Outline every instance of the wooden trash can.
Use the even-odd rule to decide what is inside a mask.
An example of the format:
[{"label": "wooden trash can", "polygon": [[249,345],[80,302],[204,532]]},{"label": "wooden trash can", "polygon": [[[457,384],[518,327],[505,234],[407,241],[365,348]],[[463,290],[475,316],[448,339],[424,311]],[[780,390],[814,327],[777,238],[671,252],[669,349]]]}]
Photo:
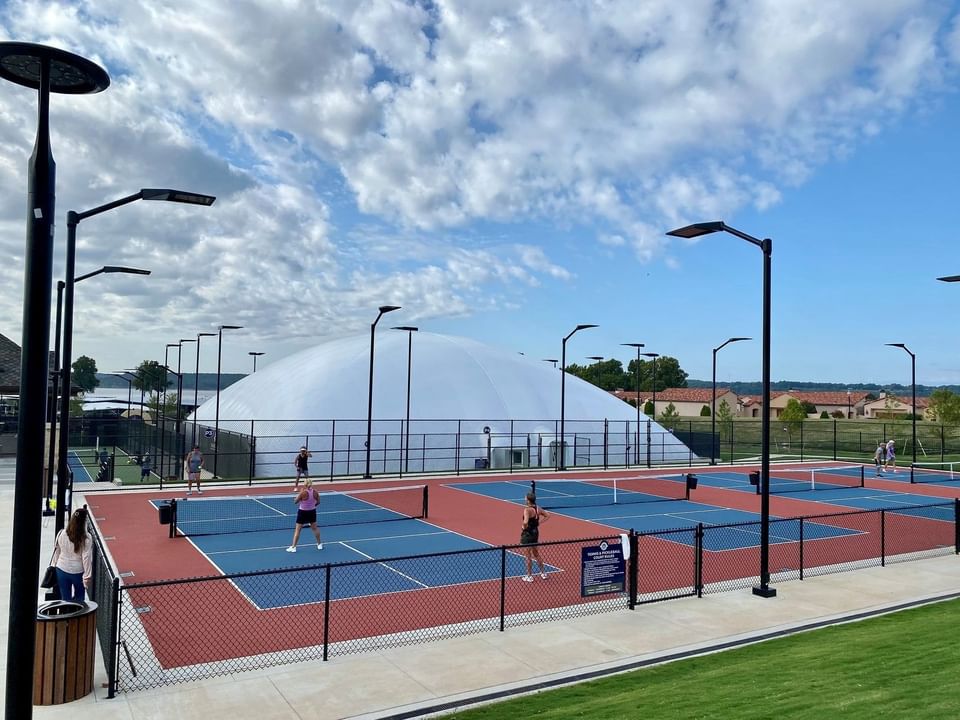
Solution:
[{"label": "wooden trash can", "polygon": [[88,695],[93,689],[93,684],[96,636],[96,603],[90,602],[84,604],[60,601],[53,601],[40,605],[37,615],[35,648],[33,705],[55,705],[73,701]]}]

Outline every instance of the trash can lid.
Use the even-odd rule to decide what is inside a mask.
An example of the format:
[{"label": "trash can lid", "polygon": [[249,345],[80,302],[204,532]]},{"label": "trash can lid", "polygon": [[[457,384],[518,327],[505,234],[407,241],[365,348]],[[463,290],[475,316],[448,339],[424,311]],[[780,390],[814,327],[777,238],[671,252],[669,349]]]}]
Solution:
[{"label": "trash can lid", "polygon": [[74,602],[57,600],[42,604],[38,609],[37,614],[38,620],[42,620],[69,617],[85,613],[96,609],[96,603],[78,603]]}]

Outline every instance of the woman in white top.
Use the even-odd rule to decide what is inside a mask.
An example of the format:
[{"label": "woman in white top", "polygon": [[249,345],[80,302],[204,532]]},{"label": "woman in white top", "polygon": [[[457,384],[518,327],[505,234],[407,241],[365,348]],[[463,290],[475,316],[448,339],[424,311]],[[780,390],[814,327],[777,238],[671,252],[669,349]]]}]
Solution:
[{"label": "woman in white top", "polygon": [[89,587],[92,574],[92,541],[86,532],[87,510],[85,506],[76,510],[71,517],[66,528],[57,535],[52,563],[55,567],[61,600],[83,603],[85,599],[85,588]]}]

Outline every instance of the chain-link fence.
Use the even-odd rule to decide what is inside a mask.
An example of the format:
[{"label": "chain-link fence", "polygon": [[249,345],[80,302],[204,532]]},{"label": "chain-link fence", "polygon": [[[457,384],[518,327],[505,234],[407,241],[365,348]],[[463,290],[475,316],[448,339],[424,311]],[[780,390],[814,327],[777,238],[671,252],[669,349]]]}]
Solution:
[{"label": "chain-link fence", "polygon": [[[758,581],[760,522],[750,522],[541,543],[538,547],[507,546],[157,582],[125,583],[110,563],[94,523],[91,527],[96,540],[94,597],[100,605],[98,627],[111,693],[149,688],[289,663],[328,658],[603,612],[630,609],[639,604],[749,587]],[[771,520],[769,565],[774,583],[960,551],[960,500],[934,504]],[[586,558],[599,547],[612,550],[622,565],[611,584],[592,585],[594,568]]]}]

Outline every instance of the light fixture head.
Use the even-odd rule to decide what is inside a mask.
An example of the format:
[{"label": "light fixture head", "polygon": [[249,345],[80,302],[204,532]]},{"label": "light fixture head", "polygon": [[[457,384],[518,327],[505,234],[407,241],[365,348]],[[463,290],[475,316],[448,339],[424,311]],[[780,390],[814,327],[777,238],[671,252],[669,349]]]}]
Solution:
[{"label": "light fixture head", "polygon": [[140,191],[141,198],[145,200],[164,201],[198,205],[211,206],[215,201],[217,197],[197,193],[168,189],[145,188]]},{"label": "light fixture head", "polygon": [[669,236],[690,239],[717,232],[723,231],[726,227],[722,221],[713,221],[715,222],[696,223],[680,228],[672,230],[666,233]]}]

